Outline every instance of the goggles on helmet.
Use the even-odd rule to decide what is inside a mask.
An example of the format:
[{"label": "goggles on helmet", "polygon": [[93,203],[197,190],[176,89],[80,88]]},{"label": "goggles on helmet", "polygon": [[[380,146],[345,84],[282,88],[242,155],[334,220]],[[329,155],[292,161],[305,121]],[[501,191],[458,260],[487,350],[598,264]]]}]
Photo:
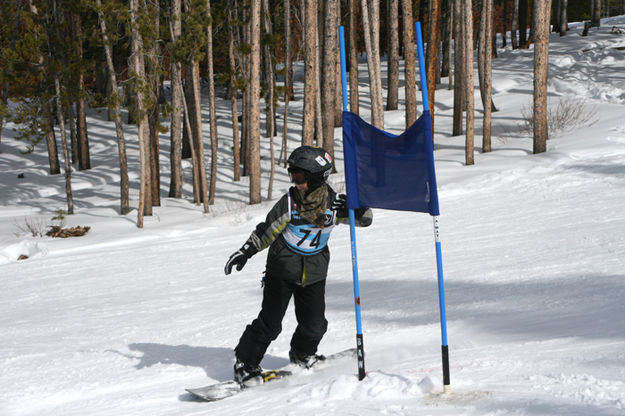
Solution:
[{"label": "goggles on helmet", "polygon": [[306,182],[307,182],[308,178],[307,176],[308,172],[302,169],[296,167],[290,166],[288,169],[290,180],[297,185],[300,185]]}]

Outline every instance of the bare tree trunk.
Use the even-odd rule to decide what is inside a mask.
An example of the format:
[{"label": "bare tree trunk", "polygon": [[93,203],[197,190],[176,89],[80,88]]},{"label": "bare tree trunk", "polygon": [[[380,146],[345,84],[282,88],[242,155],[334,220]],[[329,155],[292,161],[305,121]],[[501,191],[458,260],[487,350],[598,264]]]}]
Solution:
[{"label": "bare tree trunk", "polygon": [[[321,50],[323,47],[323,38],[322,36],[323,26],[317,28],[317,44],[315,66],[316,79],[315,102],[315,144],[318,148],[323,146],[323,126],[322,109],[321,86],[321,58],[322,60]],[[317,13],[317,22],[323,22],[322,4],[324,0],[317,3],[318,8]]]},{"label": "bare tree trunk", "polygon": [[451,59],[452,55],[451,52],[452,36],[453,30],[452,26],[453,18],[452,19],[453,14],[452,0],[443,0],[442,5],[441,19],[442,23],[442,45],[441,68],[441,77],[449,77],[450,73]]},{"label": "bare tree trunk", "polygon": [[519,0],[519,47],[524,48],[527,46],[528,40],[527,36],[528,18],[528,0]]},{"label": "bare tree trunk", "polygon": [[402,23],[405,69],[405,88],[406,128],[410,127],[417,119],[416,77],[415,64],[415,56],[414,51],[415,39],[412,12],[412,0],[401,0],[402,12]]},{"label": "bare tree trunk", "polygon": [[[64,157],[66,197],[68,209],[67,214],[74,214],[73,198],[71,184],[71,163],[66,134],[65,125],[60,77],[57,69],[52,66],[52,73],[55,89],[55,94],[54,99],[56,110],[56,116],[59,126],[63,153]],[[53,64],[62,65],[67,63],[55,60],[51,45],[50,38],[54,37],[60,40],[61,37],[58,31],[61,24],[60,13],[63,12],[58,10],[56,0],[52,0],[52,12],[54,23],[54,27],[48,27],[48,47],[50,60]],[[50,127],[53,129],[53,122]],[[35,6],[31,5],[31,9]]]},{"label": "bare tree trunk", "polygon": [[369,5],[367,0],[361,0],[361,5],[363,25],[367,55],[367,60],[370,83],[370,91],[372,115],[372,125],[382,129],[384,128],[383,94],[382,93],[380,68],[379,45],[379,1],[371,0]]},{"label": "bare tree trunk", "polygon": [[349,108],[352,113],[359,114],[358,71],[358,37],[357,0],[349,0],[349,83]]},{"label": "bare tree trunk", "polygon": [[236,60],[236,56],[235,39],[233,26],[235,21],[233,14],[236,10],[235,2],[231,2],[228,12],[228,26],[229,50],[230,85],[229,85],[231,105],[233,138],[233,177],[234,181],[240,181],[240,158],[239,135],[238,108],[238,104],[237,100],[238,90],[235,80],[238,72]]},{"label": "bare tree trunk", "polygon": [[564,36],[566,33],[568,29],[568,15],[567,11],[568,7],[568,0],[559,0],[560,2],[560,6],[559,10],[560,14],[559,18],[560,30],[559,28],[560,36]]},{"label": "bare tree trunk", "polygon": [[387,26],[389,34],[388,37],[388,58],[387,63],[388,67],[387,71],[388,77],[388,89],[386,110],[396,110],[398,106],[399,72],[399,32],[398,28],[399,12],[398,0],[387,0]]},{"label": "bare tree trunk", "polygon": [[[509,13],[509,0],[503,0],[503,17],[501,20],[502,47],[505,48],[507,45],[507,36],[508,26],[507,28],[508,20],[507,18]],[[497,25],[495,25],[494,34],[494,42],[495,58],[496,56],[496,43]]]},{"label": "bare tree trunk", "polygon": [[533,149],[534,154],[545,152],[547,150],[546,145],[548,137],[547,110],[547,90],[548,72],[549,38],[550,34],[549,27],[550,1],[546,0],[534,0],[533,20],[534,34],[534,87],[533,126],[534,130]]},{"label": "bare tree trunk", "polygon": [[54,116],[51,109],[49,111],[45,111],[49,114],[46,118],[46,143],[48,152],[50,171],[50,175],[55,175],[60,173],[60,164],[58,156],[58,149],[55,136],[54,129]]},{"label": "bare tree trunk", "polygon": [[[270,176],[268,186],[267,199],[271,201],[275,171],[274,139],[275,133],[275,113],[274,104],[275,82],[275,74],[273,53],[269,44],[264,44],[264,51],[265,73],[267,85],[267,93],[265,98],[266,108],[266,124],[267,136],[270,142],[270,160],[271,164],[270,171]],[[272,26],[268,0],[262,0],[262,15],[264,35],[272,35]]]},{"label": "bare tree trunk", "polygon": [[188,109],[188,116],[191,126],[191,144],[193,156],[193,170],[196,177],[196,181],[199,187],[194,190],[194,199],[197,204],[203,203],[205,213],[209,212],[208,201],[208,193],[203,142],[201,108],[201,89],[199,71],[199,63],[196,61],[189,63],[186,68],[186,75],[185,92]]},{"label": "bare tree trunk", "polygon": [[[82,69],[79,69],[78,80],[78,86],[79,96],[77,102],[77,134],[78,154],[79,170],[86,170],[91,169],[89,144],[87,131],[86,114],[86,106],[84,82],[84,74]],[[72,19],[73,32],[79,43],[78,52],[79,50],[79,60],[82,60],[82,32],[80,16],[74,14]]]},{"label": "bare tree trunk", "polygon": [[463,0],[463,22],[465,26],[465,31],[464,35],[465,59],[464,83],[466,97],[465,101],[466,105],[466,129],[465,152],[465,161],[466,165],[474,165],[474,107],[473,52],[473,17],[472,13],[471,0]]},{"label": "bare tree trunk", "polygon": [[337,63],[338,29],[336,25],[337,16],[339,12],[340,1],[336,0],[325,0],[324,36],[323,53],[323,65],[321,89],[322,97],[322,109],[323,147],[330,155],[334,156],[334,130],[336,113],[335,108],[337,93],[337,78],[336,67]]},{"label": "bare tree trunk", "polygon": [[250,204],[256,204],[261,202],[261,186],[260,177],[261,173],[260,160],[260,58],[260,40],[261,0],[252,0],[250,24],[251,26],[251,36],[250,43],[251,47],[250,64],[251,77],[249,86],[251,94],[250,115],[250,154],[251,158],[250,173]]},{"label": "bare tree trunk", "polygon": [[77,163],[78,159],[77,145],[76,118],[74,108],[74,103],[70,103],[66,108],[67,116],[70,132],[70,155],[71,163],[73,164]]},{"label": "bare tree trunk", "polygon": [[[150,86],[150,105],[148,117],[149,117],[149,162],[151,179],[150,183],[151,207],[160,206],[160,153],[159,132],[160,116],[159,99],[161,95],[161,70],[162,62],[160,48],[158,41],[158,35],[150,40],[149,43],[148,57],[146,66],[148,79]],[[160,33],[160,9],[151,4],[146,4],[148,12],[153,22],[156,34]]]},{"label": "bare tree trunk", "polygon": [[315,98],[317,87],[316,60],[317,46],[317,0],[310,0],[305,2],[305,22],[304,26],[305,38],[304,57],[305,75],[304,98],[304,108],[302,138],[302,145],[313,145],[314,141],[315,119]]},{"label": "bare tree trunk", "polygon": [[519,21],[519,8],[520,0],[513,0],[513,5],[511,23],[511,41],[513,49],[518,49],[519,45],[518,37]]},{"label": "bare tree trunk", "polygon": [[64,117],[63,116],[63,109],[61,97],[61,88],[58,73],[54,72],[56,115],[59,126],[62,146],[65,163],[65,182],[67,206],[68,208],[67,213],[70,215],[74,213],[73,197],[71,185],[71,162],[67,142]]},{"label": "bare tree trunk", "polygon": [[109,81],[111,88],[110,107],[112,107],[112,114],[115,124],[118,147],[118,154],[120,166],[120,211],[122,215],[126,215],[130,211],[129,202],[129,186],[128,169],[125,140],[124,135],[120,107],[121,98],[119,96],[117,78],[113,61],[113,55],[111,43],[108,37],[105,18],[101,8],[102,7],[101,0],[96,0],[99,9],[98,15],[107,65]]},{"label": "bare tree trunk", "polygon": [[283,131],[282,146],[280,156],[282,158],[285,168],[287,164],[288,152],[288,111],[289,103],[292,93],[292,80],[291,35],[291,4],[290,0],[285,0],[284,5],[285,10],[284,19],[285,49],[285,64],[286,68],[285,75],[284,110],[283,125]]},{"label": "bare tree trunk", "polygon": [[210,0],[206,0],[206,11],[209,21],[209,23],[206,29],[207,33],[207,69],[209,96],[209,109],[210,113],[209,117],[210,129],[211,157],[210,180],[208,199],[208,203],[212,205],[214,202],[216,188],[217,168],[218,135],[216,117],[215,92],[214,82],[213,59],[213,42],[212,27],[211,4]]},{"label": "bare tree trunk", "polygon": [[591,3],[591,23],[593,27],[600,27],[601,12],[602,8],[602,4],[601,0],[592,0]]},{"label": "bare tree trunk", "polygon": [[493,109],[492,96],[492,14],[493,0],[483,0],[482,6],[479,36],[479,46],[478,58],[479,80],[481,96],[484,111],[483,122],[483,137],[482,152],[491,152],[491,116]]},{"label": "bare tree trunk", "polygon": [[453,121],[452,136],[460,136],[463,132],[463,113],[465,106],[464,82],[465,62],[464,56],[465,52],[464,44],[466,40],[464,36],[465,26],[463,22],[463,9],[462,2],[465,0],[454,0],[454,90]]},{"label": "bare tree trunk", "polygon": [[[170,127],[170,141],[171,145],[170,158],[171,175],[170,180],[169,197],[178,198],[182,198],[182,183],[183,181],[182,172],[182,72],[181,63],[172,61],[170,66],[171,88],[171,103],[172,109]],[[171,4],[170,17],[171,15],[169,26],[171,39],[176,40],[180,38],[182,32],[181,27],[181,0],[173,0]]]},{"label": "bare tree trunk", "polygon": [[151,215],[145,212],[146,206],[150,205],[150,183],[149,158],[149,137],[147,113],[145,107],[146,98],[145,89],[147,84],[145,72],[145,67],[143,55],[143,40],[138,26],[139,14],[138,0],[130,0],[131,28],[131,67],[134,72],[135,76],[136,115],[140,153],[140,174],[141,180],[138,213],[137,227],[142,228],[143,224],[144,215]]},{"label": "bare tree trunk", "polygon": [[429,0],[429,15],[426,58],[427,70],[427,81],[429,108],[432,120],[432,128],[435,129],[435,101],[436,79],[437,74],[440,63],[439,58],[439,33],[440,11],[440,0]]}]

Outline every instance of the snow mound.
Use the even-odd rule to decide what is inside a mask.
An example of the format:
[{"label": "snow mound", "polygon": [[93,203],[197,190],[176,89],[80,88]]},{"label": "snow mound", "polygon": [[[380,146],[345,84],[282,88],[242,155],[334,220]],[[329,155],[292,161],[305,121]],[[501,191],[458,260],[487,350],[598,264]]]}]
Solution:
[{"label": "snow mound", "polygon": [[328,383],[303,386],[296,396],[288,402],[294,404],[304,401],[311,401],[321,402],[347,400],[367,401],[372,400],[402,400],[422,396],[431,392],[434,388],[434,383],[427,376],[420,381],[399,375],[378,371],[368,373],[366,378],[361,381],[350,375],[340,376]]},{"label": "snow mound", "polygon": [[35,258],[45,256],[47,253],[47,246],[33,241],[24,241],[10,245],[0,250],[0,265],[17,261],[19,257],[23,255],[29,258]]}]

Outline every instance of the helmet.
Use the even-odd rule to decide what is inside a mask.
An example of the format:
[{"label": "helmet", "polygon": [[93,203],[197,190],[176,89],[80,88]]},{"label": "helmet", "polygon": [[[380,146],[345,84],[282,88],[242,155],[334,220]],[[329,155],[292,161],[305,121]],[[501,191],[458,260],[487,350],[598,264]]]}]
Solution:
[{"label": "helmet", "polygon": [[309,187],[314,188],[318,186],[326,180],[332,169],[332,158],[324,149],[310,146],[301,146],[294,150],[289,157],[287,161],[289,165],[289,172],[300,170],[305,172]]}]

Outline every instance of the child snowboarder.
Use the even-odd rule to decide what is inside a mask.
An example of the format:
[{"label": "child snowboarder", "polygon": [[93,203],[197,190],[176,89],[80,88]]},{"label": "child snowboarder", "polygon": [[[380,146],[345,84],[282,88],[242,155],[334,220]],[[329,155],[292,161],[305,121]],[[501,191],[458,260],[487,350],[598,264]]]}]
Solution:
[{"label": "child snowboarder", "polygon": [[[292,296],[294,297],[295,313],[298,325],[291,339],[289,357],[292,363],[309,368],[324,357],[316,354],[318,345],[327,329],[327,321],[325,317],[325,285],[330,255],[327,243],[331,232],[336,223],[349,223],[345,195],[337,193],[325,182],[332,169],[332,157],[322,149],[309,146],[301,146],[293,151],[288,160],[290,180],[295,184],[274,206],[268,214],[265,221],[258,224],[245,244],[230,257],[225,266],[225,274],[229,275],[235,265],[239,272],[250,257],[269,246],[265,273],[262,306],[258,317],[246,327],[235,350],[234,379],[242,384],[256,384],[262,381],[260,363],[269,345],[280,334],[282,320]],[[366,207],[355,211],[356,226],[369,226],[372,222],[372,211]]]}]

